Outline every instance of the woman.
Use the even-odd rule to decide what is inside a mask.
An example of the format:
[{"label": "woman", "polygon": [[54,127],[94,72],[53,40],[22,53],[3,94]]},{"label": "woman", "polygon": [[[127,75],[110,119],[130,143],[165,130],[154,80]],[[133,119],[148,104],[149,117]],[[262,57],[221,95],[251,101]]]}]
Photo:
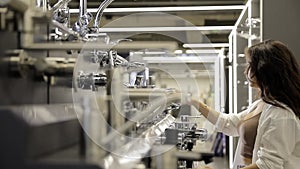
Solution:
[{"label": "woman", "polygon": [[300,168],[300,69],[295,58],[290,50],[282,42],[271,40],[267,40],[246,49],[245,52],[247,66],[245,74],[251,86],[260,90],[260,98],[251,105],[247,110],[237,114],[224,114],[216,112],[201,102],[192,99],[191,104],[197,108],[206,118],[216,126],[217,130],[231,136],[240,136],[235,158],[234,169],[293,169]]}]

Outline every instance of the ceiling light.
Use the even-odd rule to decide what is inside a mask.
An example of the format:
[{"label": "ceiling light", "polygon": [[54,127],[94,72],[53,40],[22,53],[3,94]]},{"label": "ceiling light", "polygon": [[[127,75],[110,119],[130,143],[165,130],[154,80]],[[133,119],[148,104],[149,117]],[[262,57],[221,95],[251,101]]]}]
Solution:
[{"label": "ceiling light", "polygon": [[229,47],[229,44],[227,43],[198,43],[196,44],[183,44],[183,47],[186,48],[212,48],[225,47]]},{"label": "ceiling light", "polygon": [[174,53],[177,54],[182,54],[184,52],[181,50],[175,50]]},{"label": "ceiling light", "polygon": [[142,55],[140,54],[153,55],[157,55],[166,54],[166,52],[162,51],[134,51],[136,52],[132,52],[132,54],[139,54]]},{"label": "ceiling light", "polygon": [[111,28],[107,28],[105,27],[99,28],[99,32],[105,33],[106,32],[155,32],[174,31],[206,31],[208,30],[229,31],[233,30],[234,26],[191,26],[187,27],[131,27]]},{"label": "ceiling light", "polygon": [[[129,8],[106,8],[104,11],[104,13],[114,13],[133,12],[166,12],[185,11],[203,11],[222,10],[242,10],[246,7],[243,5],[228,5],[226,6],[196,6],[172,7],[149,7]],[[91,8],[86,10],[88,11],[86,12],[96,13],[98,9],[96,8]],[[79,9],[70,9],[69,13],[79,13]]]},{"label": "ceiling light", "polygon": [[189,54],[196,54],[194,53],[201,54],[216,54],[220,53],[221,50],[186,50],[186,53]]}]

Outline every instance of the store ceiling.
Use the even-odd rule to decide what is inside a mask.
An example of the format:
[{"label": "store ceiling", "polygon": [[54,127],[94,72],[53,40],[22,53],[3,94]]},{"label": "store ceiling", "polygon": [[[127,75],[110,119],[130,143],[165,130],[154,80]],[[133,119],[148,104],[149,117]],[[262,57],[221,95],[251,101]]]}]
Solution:
[{"label": "store ceiling", "polygon": [[[217,6],[240,5],[244,5],[246,2],[246,0],[116,0],[107,7],[109,8],[130,8],[153,7],[180,7],[184,8],[188,6]],[[188,22],[195,26],[233,26],[240,14],[241,10],[207,10],[203,11],[176,11],[166,12],[170,15],[182,18]],[[210,42],[215,43],[227,43],[230,31],[223,31],[214,30],[210,31],[206,31],[205,35]],[[150,34],[143,34],[137,35],[130,38],[136,41],[172,41],[175,39],[164,36],[155,34]],[[108,25],[114,21],[129,15],[133,15],[135,13],[129,12],[130,13],[123,12],[121,13],[104,13],[101,23],[101,27]],[[88,0],[88,8],[98,8],[102,1],[96,0]],[[70,4],[69,3],[70,8],[78,8],[79,4],[79,0],[72,0]],[[194,35],[187,35],[188,38]],[[156,26],[158,26],[156,22]],[[178,45],[181,46],[182,44]]]}]

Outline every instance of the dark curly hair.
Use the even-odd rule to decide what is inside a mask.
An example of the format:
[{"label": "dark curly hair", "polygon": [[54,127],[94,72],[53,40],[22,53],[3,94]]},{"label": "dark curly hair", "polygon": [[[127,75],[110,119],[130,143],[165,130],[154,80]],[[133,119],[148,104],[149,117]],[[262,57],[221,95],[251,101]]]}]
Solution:
[{"label": "dark curly hair", "polygon": [[260,91],[260,97],[267,103],[280,107],[285,108],[279,104],[278,101],[283,103],[292,109],[296,116],[300,119],[300,68],[298,63],[292,52],[288,48],[286,45],[279,41],[271,40],[267,40],[262,42],[245,49],[245,55],[248,60],[248,64],[246,68],[245,73],[248,79],[253,82],[259,87]]}]

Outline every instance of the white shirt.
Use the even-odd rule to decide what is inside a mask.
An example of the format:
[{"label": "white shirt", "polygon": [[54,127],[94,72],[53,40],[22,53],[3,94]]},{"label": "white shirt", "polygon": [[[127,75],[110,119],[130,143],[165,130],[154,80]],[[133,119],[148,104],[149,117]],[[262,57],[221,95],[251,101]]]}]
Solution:
[{"label": "white shirt", "polygon": [[[253,152],[252,163],[256,163],[259,169],[295,169],[300,168],[300,122],[299,118],[295,115],[291,109],[281,103],[286,109],[274,106],[266,103],[264,107],[260,117],[258,126],[256,139]],[[261,100],[257,100],[248,109],[238,114],[209,113],[208,120],[213,122],[216,121],[215,126],[218,131],[222,132],[227,135],[234,136],[239,136],[237,127],[239,122],[249,113],[252,111]],[[239,146],[238,142],[234,165],[236,169],[236,165],[240,164],[240,161],[236,159],[240,156]]]}]

